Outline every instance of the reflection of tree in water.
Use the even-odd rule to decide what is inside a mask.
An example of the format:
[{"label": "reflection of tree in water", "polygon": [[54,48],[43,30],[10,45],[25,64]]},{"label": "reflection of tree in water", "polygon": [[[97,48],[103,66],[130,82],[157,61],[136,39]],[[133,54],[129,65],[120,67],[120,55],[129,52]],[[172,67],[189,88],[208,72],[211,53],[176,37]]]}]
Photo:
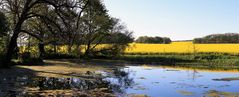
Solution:
[{"label": "reflection of tree in water", "polygon": [[[114,80],[108,80],[108,78],[100,77],[98,77],[94,79],[85,79],[73,77],[71,78],[63,78],[43,77],[31,77],[25,76],[13,78],[8,78],[0,79],[0,82],[8,82],[9,86],[4,88],[10,88],[10,90],[9,91],[5,91],[5,93],[12,95],[24,95],[23,92],[24,91],[27,93],[32,91],[25,91],[23,88],[27,87],[30,88],[36,88],[38,92],[34,92],[33,96],[34,95],[43,91],[48,90],[71,90],[83,92],[88,93],[92,91],[93,90],[97,90],[104,89],[103,93],[104,92],[115,94],[121,93],[120,94],[124,93],[127,88],[132,85],[133,81],[133,79],[130,79],[128,75],[130,74],[120,69],[115,69],[113,73],[108,77]],[[14,86],[14,88],[18,88],[20,89],[22,88],[22,90],[12,90],[13,87],[11,86]],[[1,96],[1,92],[0,90],[0,94]]]},{"label": "reflection of tree in water", "polygon": [[117,69],[114,69],[113,73],[107,78],[105,79],[108,80],[110,82],[111,82],[112,85],[111,86],[113,91],[115,91],[120,94],[124,94],[126,91],[126,89],[130,88],[134,83],[133,78],[129,78],[131,77],[129,75],[130,71],[126,71],[126,70],[119,68],[115,68]]},{"label": "reflection of tree in water", "polygon": [[189,69],[188,71],[187,69],[188,75],[188,77],[192,79],[192,80],[196,80],[199,76],[200,77],[199,73],[200,74],[197,70],[197,69],[194,68],[193,70]]},{"label": "reflection of tree in water", "polygon": [[84,79],[84,80],[80,78],[51,78],[41,77],[37,77],[39,78],[35,78],[30,84],[27,84],[32,87],[39,87],[41,91],[42,90],[50,90],[67,89],[77,89],[82,91],[85,90],[89,90],[97,88],[102,88],[106,87],[109,83],[105,81],[104,81],[101,79],[96,79],[98,80],[92,79],[93,80]]}]

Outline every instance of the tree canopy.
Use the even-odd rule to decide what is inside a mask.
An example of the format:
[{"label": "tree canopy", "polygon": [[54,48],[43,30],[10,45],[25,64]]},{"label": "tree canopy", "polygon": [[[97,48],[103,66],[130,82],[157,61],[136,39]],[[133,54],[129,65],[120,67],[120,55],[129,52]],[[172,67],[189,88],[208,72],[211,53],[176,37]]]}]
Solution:
[{"label": "tree canopy", "polygon": [[[8,32],[4,34],[8,37],[6,44],[6,53],[3,61],[8,64],[3,66],[9,66],[8,63],[10,63],[13,57],[21,57],[21,53],[25,53],[23,51],[19,52],[19,48],[28,48],[26,56],[32,53],[31,48],[37,48],[38,51],[34,50],[34,56],[38,56],[42,58],[52,53],[52,49],[54,54],[61,53],[63,52],[57,52],[59,47],[67,46],[67,55],[83,56],[98,56],[98,54],[102,55],[113,56],[117,55],[123,52],[126,47],[128,43],[133,41],[132,32],[129,31],[126,26],[121,23],[120,20],[113,17],[108,14],[108,11],[101,0],[0,0],[0,9],[5,13],[6,19],[3,14],[0,14],[0,27],[1,35],[5,35],[1,32]],[[100,44],[109,44],[110,46],[105,47],[101,49],[97,48]],[[53,45],[52,48],[46,48],[45,45]],[[9,29],[6,27],[9,26]],[[7,21],[9,24],[8,26]]]},{"label": "tree canopy", "polygon": [[163,44],[167,44],[171,43],[171,39],[166,37],[157,37],[159,36],[154,37],[142,36],[135,40],[136,43],[150,43]]}]

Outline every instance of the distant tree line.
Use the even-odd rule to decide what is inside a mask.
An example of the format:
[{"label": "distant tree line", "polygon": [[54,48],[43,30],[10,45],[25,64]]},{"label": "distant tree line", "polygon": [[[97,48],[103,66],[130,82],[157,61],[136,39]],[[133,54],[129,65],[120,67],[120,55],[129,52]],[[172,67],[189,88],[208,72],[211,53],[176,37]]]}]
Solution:
[{"label": "distant tree line", "polygon": [[192,41],[195,43],[203,44],[210,43],[208,44],[213,43],[239,43],[239,34],[237,33],[227,33],[223,34],[214,34],[206,36],[202,38],[197,38]]},{"label": "distant tree line", "polygon": [[171,43],[171,39],[166,37],[157,37],[159,36],[154,37],[142,36],[138,38],[134,41],[137,43],[150,43],[163,44],[167,44]]}]

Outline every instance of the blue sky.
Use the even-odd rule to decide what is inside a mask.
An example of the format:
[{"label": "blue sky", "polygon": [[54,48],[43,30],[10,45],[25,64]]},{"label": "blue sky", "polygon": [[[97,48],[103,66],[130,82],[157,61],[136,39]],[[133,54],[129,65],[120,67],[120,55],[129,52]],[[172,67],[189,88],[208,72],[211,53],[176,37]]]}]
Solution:
[{"label": "blue sky", "polygon": [[235,32],[239,32],[239,0],[103,0],[111,16],[119,18],[127,25],[129,29],[135,32],[134,35],[135,37],[142,36],[160,36],[169,37],[174,40],[185,40],[192,39],[198,37],[202,37],[209,34],[218,33]]}]

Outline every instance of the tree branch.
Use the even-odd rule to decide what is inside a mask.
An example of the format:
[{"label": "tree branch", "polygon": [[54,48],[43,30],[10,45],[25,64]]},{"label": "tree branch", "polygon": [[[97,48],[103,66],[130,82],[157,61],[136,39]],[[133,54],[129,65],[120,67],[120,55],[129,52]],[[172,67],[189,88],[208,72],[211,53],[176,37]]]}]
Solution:
[{"label": "tree branch", "polygon": [[38,36],[25,30],[24,30],[19,31],[27,34],[37,39],[42,42],[44,41]]},{"label": "tree branch", "polygon": [[90,1],[91,0],[87,0],[87,1],[84,7],[80,8],[82,9],[78,15],[77,19],[76,28],[77,26],[76,30],[80,29],[79,28],[79,23],[81,18],[80,18],[83,12],[87,7]]}]

